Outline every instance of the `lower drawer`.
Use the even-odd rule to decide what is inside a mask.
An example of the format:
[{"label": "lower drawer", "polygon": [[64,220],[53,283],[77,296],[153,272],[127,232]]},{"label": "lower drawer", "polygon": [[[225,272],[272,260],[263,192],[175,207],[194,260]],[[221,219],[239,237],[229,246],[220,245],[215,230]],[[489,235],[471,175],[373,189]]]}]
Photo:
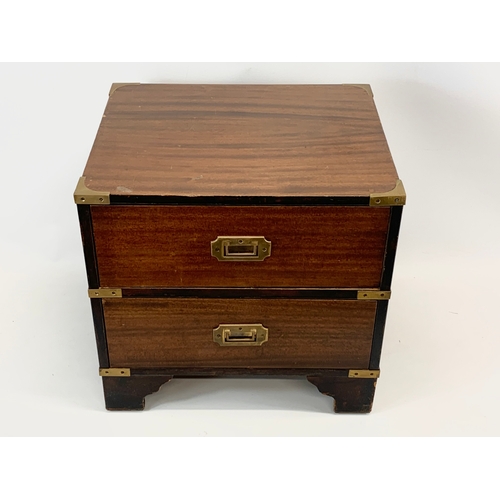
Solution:
[{"label": "lower drawer", "polygon": [[[111,367],[146,368],[177,367],[334,368],[343,369],[368,368],[372,341],[377,301],[293,299],[205,299],[185,298],[165,299],[103,299],[105,325]],[[268,329],[268,340],[261,345],[237,345],[221,346],[214,342],[213,330],[221,324],[261,324]]]}]

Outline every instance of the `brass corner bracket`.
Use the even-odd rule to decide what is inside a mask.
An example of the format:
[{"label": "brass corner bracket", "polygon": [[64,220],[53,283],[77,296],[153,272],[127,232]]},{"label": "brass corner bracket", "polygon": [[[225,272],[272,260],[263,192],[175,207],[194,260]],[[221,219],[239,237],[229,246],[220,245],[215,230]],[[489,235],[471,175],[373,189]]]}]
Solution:
[{"label": "brass corner bracket", "polygon": [[99,375],[102,377],[108,376],[119,377],[131,377],[130,368],[100,368],[99,371]]},{"label": "brass corner bracket", "polygon": [[391,296],[391,291],[368,290],[359,290],[357,293],[357,300],[389,300]]},{"label": "brass corner bracket", "polygon": [[362,88],[372,99],[374,96],[374,95],[370,85],[368,84],[342,84],[345,85],[352,86]]},{"label": "brass corner bracket", "polygon": [[349,370],[348,374],[348,378],[379,378],[380,374],[380,370],[369,370],[364,369],[360,370]]},{"label": "brass corner bracket", "polygon": [[374,193],[370,194],[370,206],[398,206],[405,205],[406,201],[406,193],[402,181],[398,178],[396,185],[392,190],[385,193]]},{"label": "brass corner bracket", "polygon": [[109,192],[105,192],[95,191],[90,189],[85,185],[85,181],[86,177],[80,177],[76,188],[74,194],[74,200],[76,204],[97,205],[103,205],[110,204],[110,196]]},{"label": "brass corner bracket", "polygon": [[98,289],[89,289],[88,294],[89,298],[122,298],[122,290],[118,288],[100,288]]},{"label": "brass corner bracket", "polygon": [[110,98],[116,90],[121,87],[133,85],[140,85],[140,83],[136,82],[132,83],[112,83],[109,93]]}]

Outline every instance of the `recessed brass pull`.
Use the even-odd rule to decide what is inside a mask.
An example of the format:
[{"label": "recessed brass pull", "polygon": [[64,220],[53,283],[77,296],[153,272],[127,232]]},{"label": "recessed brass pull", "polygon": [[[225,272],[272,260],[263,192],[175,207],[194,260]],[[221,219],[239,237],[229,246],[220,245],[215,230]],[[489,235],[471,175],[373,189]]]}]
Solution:
[{"label": "recessed brass pull", "polygon": [[259,346],[268,340],[268,329],[261,324],[222,324],[213,330],[213,341],[222,346]]},{"label": "recessed brass pull", "polygon": [[271,242],[260,236],[219,236],[217,239],[211,242],[211,255],[215,257],[220,261],[261,261],[270,256],[271,252]]}]

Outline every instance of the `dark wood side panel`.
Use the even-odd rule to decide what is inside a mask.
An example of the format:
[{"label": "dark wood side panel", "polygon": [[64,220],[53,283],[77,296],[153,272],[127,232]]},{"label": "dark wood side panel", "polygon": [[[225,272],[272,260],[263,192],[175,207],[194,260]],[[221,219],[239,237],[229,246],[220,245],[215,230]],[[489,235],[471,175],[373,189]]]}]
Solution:
[{"label": "dark wood side panel", "polygon": [[[92,206],[94,232],[101,287],[298,287],[379,288],[386,243],[390,209],[365,207],[312,207],[142,206]],[[261,262],[221,262],[211,256],[210,242],[219,236],[263,236],[272,242],[271,256]]]},{"label": "dark wood side panel", "polygon": [[388,309],[388,301],[378,301],[373,336],[372,349],[369,366],[370,369],[379,369],[385,328]]},{"label": "dark wood side panel", "polygon": [[[231,299],[103,299],[110,363],[112,367],[146,368],[173,367],[232,367],[339,368],[368,368],[371,348],[376,305],[374,301],[284,300]],[[269,340],[261,346],[222,347],[213,342],[213,329],[220,324],[240,324],[261,323],[269,329]]]},{"label": "dark wood side panel", "polygon": [[77,205],[83,248],[85,263],[89,288],[99,288],[99,279],[97,265],[97,261],[95,253],[95,247],[92,223],[91,208],[89,205]]},{"label": "dark wood side panel", "polygon": [[95,335],[98,353],[99,365],[102,368],[109,368],[109,362],[105,326],[102,299],[90,299],[92,311]]},{"label": "dark wood side panel", "polygon": [[383,272],[381,280],[381,289],[388,290],[390,289],[392,280],[399,234],[403,207],[401,206],[391,207],[389,226]]}]

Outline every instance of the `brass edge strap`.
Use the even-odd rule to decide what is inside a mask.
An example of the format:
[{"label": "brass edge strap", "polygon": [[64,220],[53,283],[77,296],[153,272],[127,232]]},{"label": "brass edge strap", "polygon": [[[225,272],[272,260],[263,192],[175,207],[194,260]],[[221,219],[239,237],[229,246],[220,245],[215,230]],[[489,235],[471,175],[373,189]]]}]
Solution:
[{"label": "brass edge strap", "polygon": [[99,371],[99,375],[103,377],[107,376],[120,377],[131,377],[130,368],[100,368]]},{"label": "brass edge strap", "polygon": [[133,86],[140,85],[140,83],[138,82],[133,82],[129,83],[112,83],[109,93],[110,98],[116,90],[121,87],[135,85]]},{"label": "brass edge strap", "polygon": [[379,378],[380,374],[380,370],[369,370],[364,369],[360,370],[349,370],[348,374],[348,378]]},{"label": "brass edge strap", "polygon": [[110,205],[110,192],[105,192],[95,191],[90,189],[85,185],[85,181],[86,177],[82,176],[79,180],[76,188],[74,192],[74,200],[76,204],[95,205]]},{"label": "brass edge strap", "polygon": [[360,300],[389,300],[391,296],[391,291],[383,291],[363,290],[359,290],[357,293],[357,299]]},{"label": "brass edge strap", "polygon": [[89,289],[88,294],[89,298],[122,298],[122,290],[118,288],[100,288],[98,289]]},{"label": "brass edge strap", "polygon": [[405,205],[406,201],[406,193],[402,181],[398,179],[394,188],[390,191],[383,193],[374,193],[370,194],[370,206],[378,207],[397,206]]}]

